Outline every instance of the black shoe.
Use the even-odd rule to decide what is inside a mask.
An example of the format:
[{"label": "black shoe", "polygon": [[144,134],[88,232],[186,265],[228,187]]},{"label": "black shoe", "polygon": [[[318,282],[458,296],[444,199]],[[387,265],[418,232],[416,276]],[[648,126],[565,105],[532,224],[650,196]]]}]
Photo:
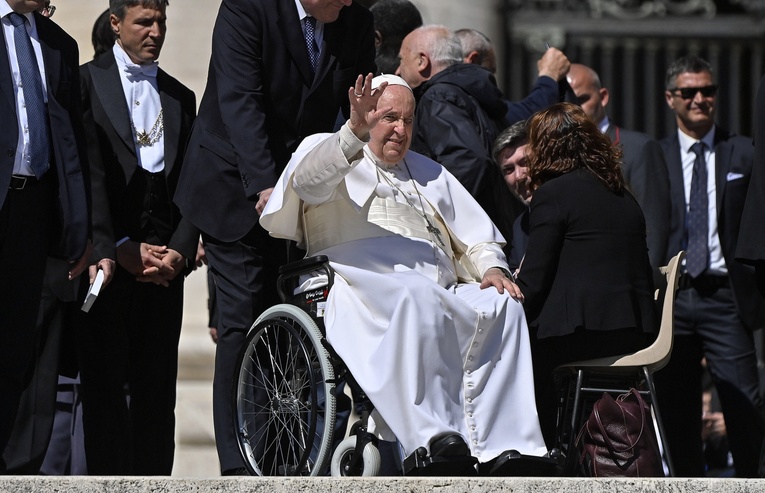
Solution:
[{"label": "black shoe", "polygon": [[508,450],[503,452],[495,458],[479,465],[479,473],[483,476],[508,476],[508,470],[513,460],[521,458],[521,454],[516,450]]},{"label": "black shoe", "polygon": [[243,467],[238,468],[230,469],[229,469],[222,472],[222,476],[249,476],[251,475],[247,469]]},{"label": "black shoe", "polygon": [[445,457],[468,456],[471,454],[468,446],[462,436],[456,433],[452,433],[450,434],[446,434],[433,438],[430,443],[430,457]]}]

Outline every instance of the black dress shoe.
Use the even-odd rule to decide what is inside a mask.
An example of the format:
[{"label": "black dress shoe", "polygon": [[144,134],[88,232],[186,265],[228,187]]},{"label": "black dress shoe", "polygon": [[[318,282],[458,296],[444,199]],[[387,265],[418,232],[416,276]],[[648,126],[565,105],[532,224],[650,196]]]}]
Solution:
[{"label": "black dress shoe", "polygon": [[251,475],[247,469],[243,467],[238,468],[230,469],[229,469],[222,472],[222,476],[249,476]]},{"label": "black dress shoe", "polygon": [[445,457],[468,456],[471,454],[468,446],[462,436],[456,433],[452,433],[450,434],[446,434],[433,438],[430,443],[430,457]]}]

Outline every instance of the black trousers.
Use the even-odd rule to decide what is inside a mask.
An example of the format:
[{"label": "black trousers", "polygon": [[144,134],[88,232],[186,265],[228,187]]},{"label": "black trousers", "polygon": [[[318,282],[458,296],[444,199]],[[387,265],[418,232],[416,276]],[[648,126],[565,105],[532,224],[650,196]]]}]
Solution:
[{"label": "black trousers", "polygon": [[179,275],[167,287],[138,282],[124,269],[117,267],[115,278],[100,294],[88,313],[81,312],[76,323],[78,364],[80,369],[83,410],[83,422],[88,473],[94,475],[171,475],[174,453],[176,385],[178,360],[178,345],[181,329],[183,305],[183,276]]},{"label": "black trousers", "polygon": [[[14,424],[21,395],[31,376],[30,370],[34,360],[34,345],[39,306],[48,251],[51,240],[51,232],[55,223],[55,180],[48,172],[40,182],[35,182],[21,190],[9,190],[5,201],[0,208],[0,270],[2,277],[0,284],[0,454],[6,447]],[[0,473],[6,472],[5,462],[0,458]]]},{"label": "black trousers", "polygon": [[74,346],[65,344],[71,337],[71,314],[79,308],[76,302],[76,282],[67,280],[69,265],[65,260],[48,258],[40,306],[35,339],[34,362],[32,376],[22,395],[13,431],[3,455],[9,474],[38,474],[46,454],[52,431],[55,418],[60,356],[61,351]]},{"label": "black trousers", "polygon": [[259,314],[269,307],[280,302],[276,289],[277,268],[286,262],[287,248],[285,240],[273,239],[260,225],[256,225],[246,236],[237,242],[225,243],[202,234],[209,266],[215,281],[218,316],[218,340],[216,348],[215,369],[213,387],[213,409],[216,444],[222,472],[244,467],[239,448],[234,420],[233,401],[233,392],[239,355],[243,349],[246,334]]},{"label": "black trousers", "polygon": [[760,395],[756,356],[752,334],[744,327],[738,315],[733,293],[730,287],[723,286],[702,290],[692,287],[678,290],[675,306],[673,351],[669,364],[656,374],[655,378],[661,412],[675,469],[678,476],[689,477],[705,476],[701,434],[702,418],[702,358],[706,358],[707,366],[718,392],[726,425],[730,450],[733,456],[737,477],[755,477],[764,434],[763,419],[763,401]]}]

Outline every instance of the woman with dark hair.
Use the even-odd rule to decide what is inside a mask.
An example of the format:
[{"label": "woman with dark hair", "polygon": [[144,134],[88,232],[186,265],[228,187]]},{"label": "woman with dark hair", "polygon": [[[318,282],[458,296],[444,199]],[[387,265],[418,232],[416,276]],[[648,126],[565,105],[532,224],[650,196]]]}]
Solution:
[{"label": "woman with dark hair", "polygon": [[525,309],[531,334],[537,404],[543,433],[549,449],[555,446],[556,387],[552,375],[554,368],[566,362],[633,352],[648,345],[659,327],[654,309],[652,273],[647,253],[645,220],[638,204],[625,185],[620,168],[621,152],[588,118],[579,106],[568,103],[558,103],[534,115],[529,122],[529,171],[530,187],[533,192],[529,221],[530,228],[527,252],[520,269],[517,282],[525,298]]}]

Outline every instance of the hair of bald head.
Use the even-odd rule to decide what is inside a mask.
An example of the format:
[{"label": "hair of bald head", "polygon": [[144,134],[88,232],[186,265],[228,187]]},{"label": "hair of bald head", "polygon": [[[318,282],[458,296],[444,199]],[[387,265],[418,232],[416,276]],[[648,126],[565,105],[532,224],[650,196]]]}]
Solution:
[{"label": "hair of bald head", "polygon": [[442,70],[447,67],[463,62],[462,51],[462,47],[459,40],[450,29],[442,25],[430,24],[415,29],[412,33],[412,39],[414,43],[414,50],[424,53],[428,56],[436,71]]}]

